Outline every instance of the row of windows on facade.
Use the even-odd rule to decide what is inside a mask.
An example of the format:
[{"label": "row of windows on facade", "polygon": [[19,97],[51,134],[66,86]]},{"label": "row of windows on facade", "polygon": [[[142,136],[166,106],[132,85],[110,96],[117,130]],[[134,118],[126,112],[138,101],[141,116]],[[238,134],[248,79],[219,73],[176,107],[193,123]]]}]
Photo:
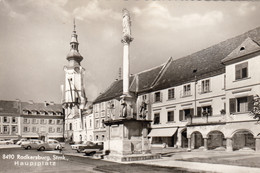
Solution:
[{"label": "row of windows on facade", "polygon": [[[253,107],[253,101],[252,103],[253,97],[254,96],[249,96],[245,97],[235,98],[230,99],[230,103],[229,101],[230,107],[230,113],[245,113],[251,111]],[[193,108],[189,109],[179,110],[179,121],[182,121],[187,120],[188,117],[193,117],[191,116],[199,117],[213,116],[213,109],[211,105],[209,105],[209,106],[197,107],[197,112],[196,116],[194,114],[194,110]],[[167,112],[167,122],[173,122],[175,121],[174,116],[174,112],[173,110]],[[160,124],[160,113],[154,113],[154,124]],[[226,107],[224,103],[224,110],[225,108]]]},{"label": "row of windows on facade", "polygon": [[[51,133],[55,133],[55,128],[53,127],[49,127],[48,132]],[[39,128],[35,127],[32,127],[31,133],[32,132],[39,132]],[[24,127],[23,130],[23,132],[30,132],[30,127]],[[59,133],[63,132],[62,131],[62,128],[58,127],[57,128],[56,132]],[[42,130],[40,131],[44,131],[46,130]]]},{"label": "row of windows on facade", "polygon": [[[207,93],[211,91],[210,88],[210,81],[208,78],[207,80],[203,80],[201,83],[201,89],[200,93]],[[180,96],[181,97],[191,96],[192,95],[191,92],[191,84],[187,84],[183,86],[183,90],[181,91]],[[162,100],[162,93],[160,92],[155,92],[154,95],[154,102],[161,102]],[[173,88],[169,89],[168,90],[168,100],[174,99],[175,97],[175,89]]]},{"label": "row of windows on facade", "polygon": [[[39,122],[39,120],[40,120],[40,125],[41,124],[47,124],[47,120],[43,119],[41,119],[37,120],[39,119],[32,119],[32,124],[38,124]],[[24,118],[23,123],[28,124],[30,123],[30,119],[26,118]],[[55,120],[51,119],[49,119],[48,122],[48,124],[55,124]],[[63,120],[58,120],[60,119],[56,120],[56,124],[62,124],[63,122]]]},{"label": "row of windows on facade", "polygon": [[109,109],[114,109],[115,108],[115,104],[114,100],[110,100],[110,101],[106,103],[104,102],[103,102],[99,104],[95,104],[93,108],[94,108],[94,112],[99,112],[99,110],[103,111],[107,108],[106,107]]},{"label": "row of windows on facade", "polygon": [[[18,123],[18,118],[16,117],[7,117],[5,116],[2,118],[0,116],[0,122],[7,123],[11,123],[9,122],[14,123]],[[2,119],[2,122],[1,120]]]},{"label": "row of windows on facade", "polygon": [[47,111],[48,112],[44,111],[35,111],[23,110],[23,114],[26,115],[56,115],[60,116],[63,114],[61,112]]},{"label": "row of windows on facade", "polygon": [[[95,123],[95,128],[99,128],[100,127],[105,128],[105,127],[104,121],[106,120],[102,119],[101,124],[101,126],[100,126],[98,118]],[[69,130],[73,130],[73,126],[71,122],[69,125]],[[92,126],[92,121],[90,118],[89,123],[90,127],[89,125],[90,129]],[[85,128],[87,128],[86,122],[85,124]]]},{"label": "row of windows on facade", "polygon": [[[235,66],[235,80],[239,80],[243,79],[248,78],[248,62],[244,62],[244,63],[239,64]],[[199,93],[207,93],[211,91],[210,88],[210,79],[206,79],[201,81],[201,85],[197,87],[199,87]],[[181,97],[191,96],[191,84],[185,84],[187,85],[183,85],[183,89],[180,94],[180,98]],[[155,92],[154,95],[154,102],[161,102],[162,100],[162,93],[160,92]],[[176,98],[175,97],[175,89],[173,88],[169,89],[168,90],[168,100]]]},{"label": "row of windows on facade", "polygon": [[101,138],[99,138],[99,135],[96,135],[95,137],[95,141],[104,141],[105,139],[105,135],[101,135]]},{"label": "row of windows on facade", "polygon": [[10,130],[10,126],[6,125],[4,125],[3,128],[0,127],[1,130],[2,128],[1,133],[5,134],[9,134],[10,132],[13,133],[17,133],[18,131],[18,126],[17,125],[15,126],[11,126],[11,132]]},{"label": "row of windows on facade", "polygon": [[[248,62],[244,62],[235,66],[235,80],[239,80],[241,79],[248,78]],[[201,81],[201,85],[199,87],[199,93],[207,93],[211,91],[210,88],[210,79],[206,79]],[[180,94],[180,98],[181,97],[191,96],[191,84],[185,84],[187,85],[183,85],[183,89]],[[102,102],[102,103],[94,105],[94,112],[98,112],[100,110],[98,109],[105,110],[105,102]],[[155,92],[154,95],[154,102],[161,102],[162,100],[162,93],[160,92]],[[168,100],[174,99],[175,97],[175,89],[173,88],[169,89],[168,90]],[[107,104],[109,109],[111,109],[111,104],[114,108],[114,101],[112,100]],[[144,95],[143,100],[146,100],[146,95]],[[104,115],[105,117],[105,114]]]}]

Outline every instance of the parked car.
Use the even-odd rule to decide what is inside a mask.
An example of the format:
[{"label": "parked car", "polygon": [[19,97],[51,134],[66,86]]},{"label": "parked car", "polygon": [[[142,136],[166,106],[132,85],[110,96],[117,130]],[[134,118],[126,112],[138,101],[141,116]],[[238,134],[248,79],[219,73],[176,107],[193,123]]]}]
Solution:
[{"label": "parked car", "polygon": [[79,146],[77,150],[78,154],[79,153],[81,152],[86,154],[87,155],[93,155],[98,152],[101,152],[103,149],[103,142],[94,143],[92,142],[88,142],[88,144],[84,146]]},{"label": "parked car", "polygon": [[50,150],[56,150],[64,148],[64,146],[58,141],[53,139],[49,139],[49,140],[46,141],[48,142],[45,142],[39,145],[38,148],[39,151]]},{"label": "parked car", "polygon": [[21,145],[22,148],[27,149],[38,149],[39,145],[45,143],[41,140],[40,140],[34,139],[36,140],[30,140],[27,142],[24,141]]},{"label": "parked car", "polygon": [[26,139],[21,139],[15,143],[18,145],[21,145],[23,141],[24,142],[29,140]]},{"label": "parked car", "polygon": [[92,142],[88,141],[84,141],[84,142],[76,144],[71,145],[72,150],[78,150],[80,146],[85,146],[90,145],[88,144]]},{"label": "parked car", "polygon": [[0,139],[0,144],[5,145],[14,144],[14,141],[11,139]]}]

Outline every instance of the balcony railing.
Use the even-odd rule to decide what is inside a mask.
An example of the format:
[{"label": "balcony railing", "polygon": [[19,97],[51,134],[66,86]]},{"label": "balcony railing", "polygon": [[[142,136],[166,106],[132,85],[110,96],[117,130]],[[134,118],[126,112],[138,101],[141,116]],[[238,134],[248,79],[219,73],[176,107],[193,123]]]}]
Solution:
[{"label": "balcony railing", "polygon": [[222,115],[217,115],[213,116],[209,116],[197,117],[188,118],[189,125],[190,124],[199,124],[216,123],[225,122],[226,120],[224,116]]}]

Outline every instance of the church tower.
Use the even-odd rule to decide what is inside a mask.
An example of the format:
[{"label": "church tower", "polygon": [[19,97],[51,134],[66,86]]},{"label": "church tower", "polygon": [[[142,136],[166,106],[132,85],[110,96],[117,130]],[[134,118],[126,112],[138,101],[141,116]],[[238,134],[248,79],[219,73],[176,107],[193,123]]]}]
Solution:
[{"label": "church tower", "polygon": [[73,130],[75,130],[75,126],[73,129],[73,125],[76,120],[80,118],[81,122],[81,130],[83,127],[83,123],[82,112],[86,104],[87,100],[86,95],[85,97],[84,76],[85,70],[80,64],[83,59],[83,58],[79,52],[79,49],[78,36],[76,32],[75,18],[74,21],[74,27],[71,38],[70,45],[70,50],[67,56],[68,64],[64,67],[65,77],[65,84],[63,88],[63,98],[62,103],[65,110],[65,135],[63,136],[69,140],[74,140],[73,134]]}]

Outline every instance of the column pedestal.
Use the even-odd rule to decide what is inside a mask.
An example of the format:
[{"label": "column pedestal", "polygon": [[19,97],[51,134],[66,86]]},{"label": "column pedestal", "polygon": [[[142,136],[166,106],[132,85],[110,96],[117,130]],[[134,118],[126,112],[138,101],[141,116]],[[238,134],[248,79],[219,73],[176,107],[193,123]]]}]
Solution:
[{"label": "column pedestal", "polygon": [[260,137],[256,137],[255,140],[255,151],[260,152]]},{"label": "column pedestal", "polygon": [[207,151],[208,149],[208,138],[204,138],[204,151]]},{"label": "column pedestal", "polygon": [[188,138],[188,147],[187,151],[191,151],[191,138]]},{"label": "column pedestal", "polygon": [[226,141],[226,151],[230,152],[233,151],[233,146],[232,145],[233,143],[232,138],[227,138]]}]

